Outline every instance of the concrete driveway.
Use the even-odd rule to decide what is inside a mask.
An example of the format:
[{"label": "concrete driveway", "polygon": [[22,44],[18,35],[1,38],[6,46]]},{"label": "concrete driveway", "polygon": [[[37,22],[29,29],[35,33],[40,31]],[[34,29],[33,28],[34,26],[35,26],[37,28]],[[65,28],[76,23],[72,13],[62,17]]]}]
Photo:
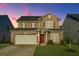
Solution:
[{"label": "concrete driveway", "polygon": [[32,56],[34,53],[36,46],[37,45],[12,45],[5,48],[1,49],[0,50],[0,56]]}]

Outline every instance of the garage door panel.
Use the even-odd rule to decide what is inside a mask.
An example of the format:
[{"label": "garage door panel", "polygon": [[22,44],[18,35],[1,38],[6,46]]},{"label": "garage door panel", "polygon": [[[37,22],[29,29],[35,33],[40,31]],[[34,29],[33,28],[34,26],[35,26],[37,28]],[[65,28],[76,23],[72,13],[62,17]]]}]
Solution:
[{"label": "garage door panel", "polygon": [[37,36],[35,35],[15,35],[15,44],[38,44],[37,41]]}]

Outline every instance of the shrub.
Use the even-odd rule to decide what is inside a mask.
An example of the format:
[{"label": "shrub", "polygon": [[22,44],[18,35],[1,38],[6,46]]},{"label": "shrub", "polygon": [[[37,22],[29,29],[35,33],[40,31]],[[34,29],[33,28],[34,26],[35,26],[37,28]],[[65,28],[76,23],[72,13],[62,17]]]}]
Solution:
[{"label": "shrub", "polygon": [[65,43],[64,40],[61,40],[60,43],[62,45],[66,44]]},{"label": "shrub", "polygon": [[[64,38],[66,44],[72,43],[72,38],[73,40],[72,36],[70,39],[70,36],[68,36]],[[71,43],[70,41],[71,39]]]},{"label": "shrub", "polygon": [[52,40],[48,40],[47,45],[53,45],[53,41]]}]

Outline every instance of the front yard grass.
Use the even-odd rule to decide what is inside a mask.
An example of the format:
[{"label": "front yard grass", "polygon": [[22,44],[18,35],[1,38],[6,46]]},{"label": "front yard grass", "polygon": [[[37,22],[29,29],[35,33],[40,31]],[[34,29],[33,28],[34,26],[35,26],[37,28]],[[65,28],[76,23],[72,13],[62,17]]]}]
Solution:
[{"label": "front yard grass", "polygon": [[48,45],[44,46],[37,46],[35,51],[34,56],[79,56],[79,45],[72,45],[72,49],[76,50],[74,51],[76,52],[72,52],[66,51],[67,47],[68,46],[62,45]]},{"label": "front yard grass", "polygon": [[10,43],[0,43],[0,49],[3,48],[4,48],[10,45]]}]

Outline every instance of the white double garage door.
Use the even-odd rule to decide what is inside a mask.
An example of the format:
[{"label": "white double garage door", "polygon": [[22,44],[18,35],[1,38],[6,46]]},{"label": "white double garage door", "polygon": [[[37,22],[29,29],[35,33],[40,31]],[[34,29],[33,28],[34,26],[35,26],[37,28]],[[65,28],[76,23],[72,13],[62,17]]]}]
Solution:
[{"label": "white double garage door", "polygon": [[37,35],[15,35],[15,44],[38,44],[37,39]]}]

